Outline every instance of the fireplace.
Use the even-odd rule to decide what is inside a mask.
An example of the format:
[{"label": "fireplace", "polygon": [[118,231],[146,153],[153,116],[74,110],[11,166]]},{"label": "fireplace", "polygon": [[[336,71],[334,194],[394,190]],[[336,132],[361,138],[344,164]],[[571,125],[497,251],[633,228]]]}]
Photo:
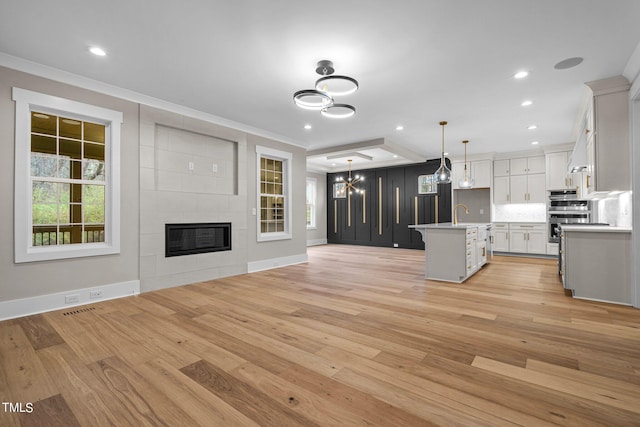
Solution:
[{"label": "fireplace", "polygon": [[231,223],[187,223],[185,224],[165,224],[165,257],[179,256],[184,255],[231,250]]}]

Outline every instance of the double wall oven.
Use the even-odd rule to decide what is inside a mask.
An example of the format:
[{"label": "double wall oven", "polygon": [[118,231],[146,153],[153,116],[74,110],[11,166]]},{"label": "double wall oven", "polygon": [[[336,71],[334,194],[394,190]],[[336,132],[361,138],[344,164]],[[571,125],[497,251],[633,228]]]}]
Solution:
[{"label": "double wall oven", "polygon": [[548,241],[551,243],[560,243],[560,226],[563,224],[589,224],[592,220],[591,201],[578,199],[576,190],[550,190],[548,193],[547,207],[548,225]]}]

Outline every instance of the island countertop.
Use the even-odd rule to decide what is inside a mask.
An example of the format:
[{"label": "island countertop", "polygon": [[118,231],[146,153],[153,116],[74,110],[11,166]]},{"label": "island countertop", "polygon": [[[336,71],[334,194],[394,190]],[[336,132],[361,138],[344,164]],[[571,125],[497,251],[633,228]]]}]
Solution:
[{"label": "island countertop", "polygon": [[626,227],[604,226],[594,226],[575,224],[570,225],[566,224],[562,224],[561,227],[562,230],[568,232],[589,232],[612,233],[631,233],[633,229]]},{"label": "island countertop", "polygon": [[439,223],[423,224],[409,225],[409,228],[418,229],[465,229],[471,227],[491,227],[492,223],[469,223],[467,222],[454,224],[450,222],[445,223]]}]

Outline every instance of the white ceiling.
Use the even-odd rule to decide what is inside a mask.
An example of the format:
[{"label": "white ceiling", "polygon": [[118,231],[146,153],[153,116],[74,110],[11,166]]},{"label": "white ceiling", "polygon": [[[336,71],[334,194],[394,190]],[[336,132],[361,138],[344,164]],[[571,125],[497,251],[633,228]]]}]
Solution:
[{"label": "white ceiling", "polygon": [[[543,146],[570,142],[584,91],[584,82],[622,74],[640,40],[640,0],[482,0],[348,1],[254,0],[232,1],[210,0],[177,1],[103,0],[36,0],[32,1],[2,1],[0,13],[0,65],[16,57],[183,106],[261,130],[262,134],[314,150],[383,138],[388,143],[425,158],[439,157],[441,140],[440,120],[447,120],[446,151],[459,156],[463,150],[462,139],[469,139],[468,153],[528,150],[535,139]],[[324,59],[333,60],[337,74],[348,75],[360,81],[360,91],[343,99],[357,108],[356,117],[335,121],[293,105],[293,92],[314,86],[316,61]],[[582,65],[559,72],[553,65],[574,55],[585,58]],[[95,57],[87,51],[94,44],[107,50],[107,57]],[[528,70],[531,76],[520,81],[511,77],[518,70]],[[519,106],[526,98],[534,102],[529,108]],[[532,132],[526,128],[533,123],[539,127]]]}]

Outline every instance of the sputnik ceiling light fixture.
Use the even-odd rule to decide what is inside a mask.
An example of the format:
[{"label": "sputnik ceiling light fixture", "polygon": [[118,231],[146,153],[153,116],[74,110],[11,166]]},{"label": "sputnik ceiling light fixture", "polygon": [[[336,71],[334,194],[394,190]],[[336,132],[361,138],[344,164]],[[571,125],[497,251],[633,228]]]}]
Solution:
[{"label": "sputnik ceiling light fixture", "polygon": [[348,178],[346,179],[343,177],[339,177],[335,180],[339,183],[343,183],[344,185],[339,191],[338,189],[338,194],[342,195],[345,194],[353,194],[353,192],[359,193],[363,192],[355,186],[358,182],[364,181],[364,177],[357,175],[353,179],[352,176],[351,166],[352,160],[348,158]]},{"label": "sputnik ceiling light fixture", "polygon": [[339,75],[333,75],[335,70],[332,61],[326,60],[322,60],[317,63],[316,73],[323,76],[315,82],[315,89],[306,89],[295,92],[293,98],[295,104],[304,109],[319,110],[323,116],[331,118],[345,118],[353,116],[356,111],[355,107],[342,103],[335,103],[333,97],[336,96],[345,96],[353,93],[358,90],[359,86],[358,82],[351,77]]},{"label": "sputnik ceiling light fixture", "polygon": [[465,189],[469,189],[473,187],[474,183],[473,177],[472,179],[469,173],[469,175],[468,176],[467,165],[467,155],[466,157],[467,149],[467,144],[470,142],[467,140],[463,140],[462,142],[464,145],[464,175],[463,179],[459,182],[459,187]]},{"label": "sputnik ceiling light fixture", "polygon": [[441,164],[434,174],[435,178],[436,184],[447,184],[451,183],[451,173],[450,169],[446,166],[445,162],[444,141],[444,128],[446,124],[447,126],[447,121],[442,121],[439,123],[442,127],[442,147]]}]

